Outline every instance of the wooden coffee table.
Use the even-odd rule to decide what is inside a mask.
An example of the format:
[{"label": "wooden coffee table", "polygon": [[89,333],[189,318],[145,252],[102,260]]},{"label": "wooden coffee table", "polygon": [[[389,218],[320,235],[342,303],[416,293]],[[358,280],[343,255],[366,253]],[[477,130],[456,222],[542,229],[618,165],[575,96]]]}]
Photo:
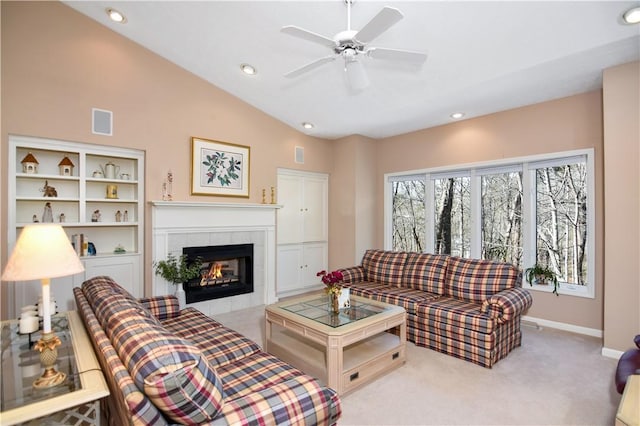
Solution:
[{"label": "wooden coffee table", "polygon": [[383,374],[404,364],[406,360],[406,313],[402,307],[386,304],[351,295],[351,308],[340,309],[340,314],[332,314],[328,298],[325,294],[313,295],[291,299],[265,307],[265,350],[291,364],[303,371],[320,379],[327,385],[343,395],[363,384],[378,378]]}]

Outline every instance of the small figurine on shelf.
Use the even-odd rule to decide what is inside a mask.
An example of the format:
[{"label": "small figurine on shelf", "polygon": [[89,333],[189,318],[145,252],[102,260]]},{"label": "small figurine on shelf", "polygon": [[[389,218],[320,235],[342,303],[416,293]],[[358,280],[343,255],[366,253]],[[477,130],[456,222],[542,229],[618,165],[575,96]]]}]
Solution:
[{"label": "small figurine on shelf", "polygon": [[117,210],[116,214],[115,212],[115,221],[117,222],[121,222],[122,220],[122,214],[120,210]]},{"label": "small figurine on shelf", "polygon": [[45,205],[42,217],[42,222],[45,223],[52,223],[53,221],[53,216],[51,204],[52,203],[48,202]]},{"label": "small figurine on shelf", "polygon": [[39,163],[35,157],[30,151],[21,161],[22,167],[22,172],[29,174],[38,174],[38,167]]},{"label": "small figurine on shelf", "polygon": [[63,213],[62,212],[59,216],[59,221],[60,223],[64,223],[66,220],[65,214]]},{"label": "small figurine on shelf", "polygon": [[128,210],[126,210],[124,211],[123,220],[124,222],[128,222]]},{"label": "small figurine on shelf", "polygon": [[39,221],[36,214],[34,214],[32,218],[32,222],[35,223],[39,223]]},{"label": "small figurine on shelf", "polygon": [[45,182],[44,187],[39,191],[43,192],[43,196],[46,197],[57,197],[58,195],[56,190],[55,187],[51,186],[48,185],[48,181],[46,179]]},{"label": "small figurine on shelf", "polygon": [[88,242],[87,251],[88,255],[91,256],[96,256],[97,253],[96,248],[93,242]]},{"label": "small figurine on shelf", "polygon": [[60,162],[58,165],[59,167],[59,172],[61,176],[73,176],[73,172],[74,166],[73,162],[67,157],[69,156],[65,156]]},{"label": "small figurine on shelf", "polygon": [[95,210],[92,215],[91,217],[91,221],[94,222],[99,222],[101,217],[100,211],[99,210]]},{"label": "small figurine on shelf", "polygon": [[120,244],[118,244],[114,250],[114,253],[117,254],[121,254],[126,253],[126,251],[122,245]]}]

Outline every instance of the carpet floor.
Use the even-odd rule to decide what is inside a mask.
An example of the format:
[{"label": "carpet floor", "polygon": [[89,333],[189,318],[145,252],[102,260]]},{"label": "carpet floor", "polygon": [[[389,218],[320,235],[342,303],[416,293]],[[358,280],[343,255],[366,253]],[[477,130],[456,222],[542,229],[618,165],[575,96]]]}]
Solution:
[{"label": "carpet floor", "polygon": [[[356,390],[342,398],[343,414],[338,425],[613,425],[620,396],[615,390],[613,380],[617,361],[601,356],[601,339],[552,329],[545,329],[523,324],[523,344],[489,370],[468,362],[408,343],[407,348],[407,361],[405,365]],[[215,319],[262,345],[264,335],[264,307],[258,307],[215,316]]]}]

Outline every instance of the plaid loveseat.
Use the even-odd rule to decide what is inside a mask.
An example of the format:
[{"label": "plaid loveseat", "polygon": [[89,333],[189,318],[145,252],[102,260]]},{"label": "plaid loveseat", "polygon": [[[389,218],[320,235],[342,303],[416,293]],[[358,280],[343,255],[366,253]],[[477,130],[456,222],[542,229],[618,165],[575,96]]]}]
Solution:
[{"label": "plaid loveseat", "polygon": [[165,296],[148,299],[136,299],[108,277],[101,276],[85,281],[81,288],[73,288],[78,309],[90,337],[110,390],[110,396],[102,403],[110,426],[183,424],[238,425],[331,425],[336,423],[341,413],[340,401],[336,392],[275,357],[264,352],[252,341],[192,308],[180,309],[176,297]]},{"label": "plaid loveseat", "polygon": [[363,257],[361,265],[339,270],[343,273],[345,285],[353,294],[404,307],[407,312],[407,339],[419,346],[427,347],[489,368],[521,344],[520,315],[532,305],[532,298],[529,292],[522,288],[522,273],[511,264],[441,255],[375,250],[368,250]]}]

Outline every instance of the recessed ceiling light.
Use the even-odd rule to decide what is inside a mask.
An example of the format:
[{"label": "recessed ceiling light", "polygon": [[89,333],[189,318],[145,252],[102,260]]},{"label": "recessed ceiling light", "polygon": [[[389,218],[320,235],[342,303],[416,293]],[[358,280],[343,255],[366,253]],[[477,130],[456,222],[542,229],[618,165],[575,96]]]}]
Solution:
[{"label": "recessed ceiling light", "polygon": [[126,17],[120,12],[112,8],[107,8],[106,11],[107,14],[112,21],[119,23],[126,23],[127,21]]},{"label": "recessed ceiling light", "polygon": [[640,23],[640,7],[635,7],[630,9],[624,13],[623,18],[624,22],[628,24],[635,24]]},{"label": "recessed ceiling light", "polygon": [[461,112],[455,112],[456,113],[453,113],[449,116],[453,119],[461,119],[465,114]]},{"label": "recessed ceiling light", "polygon": [[253,75],[257,74],[257,69],[251,65],[247,64],[241,64],[241,66],[240,67],[243,72],[248,75]]},{"label": "recessed ceiling light", "polygon": [[303,122],[302,125],[303,128],[308,129],[313,129],[314,127],[314,125],[312,123],[308,122]]}]

